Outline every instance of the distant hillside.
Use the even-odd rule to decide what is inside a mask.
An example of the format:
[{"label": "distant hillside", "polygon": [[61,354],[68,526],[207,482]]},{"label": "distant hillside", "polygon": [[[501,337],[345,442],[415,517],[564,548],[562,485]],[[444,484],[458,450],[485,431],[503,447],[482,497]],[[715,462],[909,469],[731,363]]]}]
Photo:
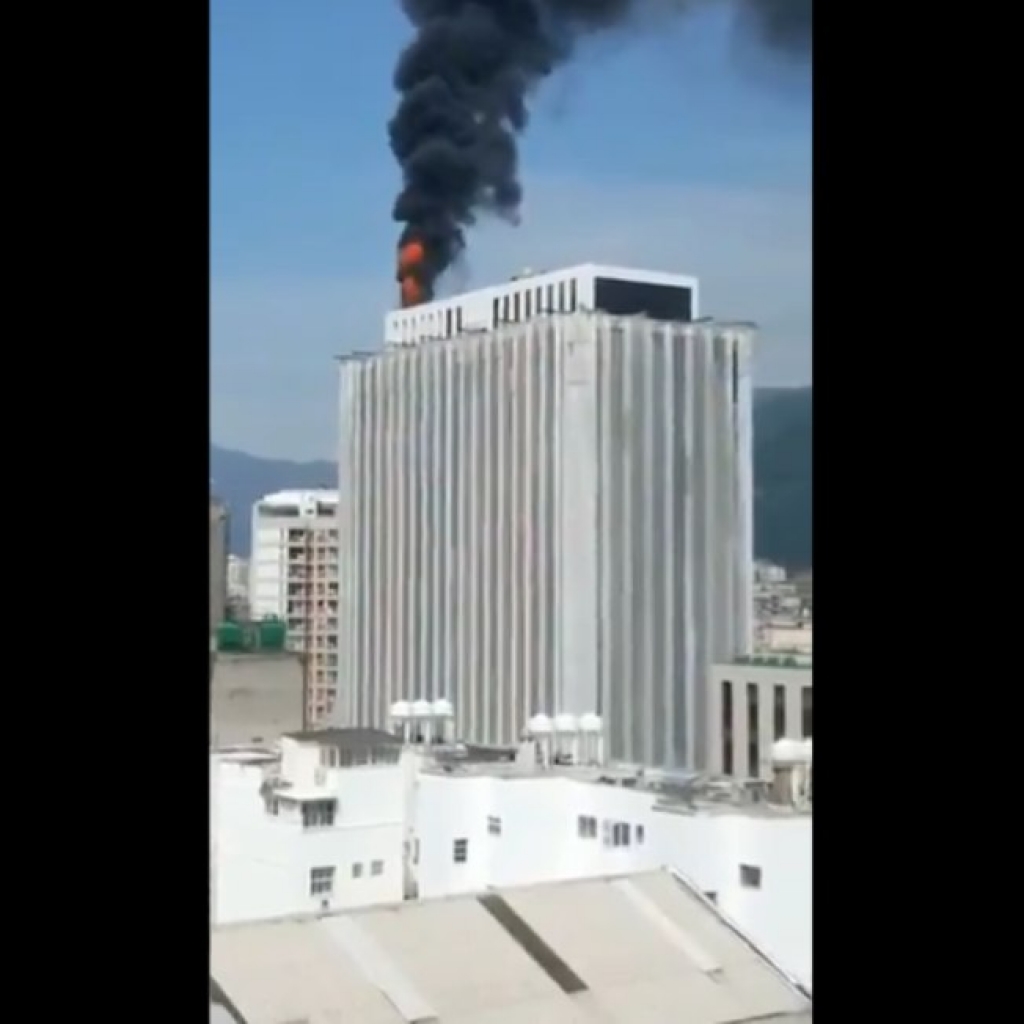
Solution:
[{"label": "distant hillside", "polygon": [[231,513],[230,528],[230,549],[232,553],[248,557],[250,550],[251,517],[252,507],[259,498],[275,491],[293,488],[332,488],[337,486],[337,466],[329,461],[299,462],[267,459],[211,445],[211,474],[213,492],[225,501]]},{"label": "distant hillside", "polygon": [[[755,438],[755,548],[757,556],[797,569],[811,567],[811,418],[812,388],[760,389],[755,393],[754,416]],[[263,458],[211,446],[211,475],[216,493],[226,501],[233,514],[231,525],[231,551],[246,556],[250,549],[250,519],[252,505],[264,494],[287,488],[336,487],[337,467],[328,461],[301,463]]]},{"label": "distant hillside", "polygon": [[756,556],[787,566],[791,569],[806,569],[812,566],[812,387],[784,389],[761,389],[755,393],[754,414],[755,548]]}]

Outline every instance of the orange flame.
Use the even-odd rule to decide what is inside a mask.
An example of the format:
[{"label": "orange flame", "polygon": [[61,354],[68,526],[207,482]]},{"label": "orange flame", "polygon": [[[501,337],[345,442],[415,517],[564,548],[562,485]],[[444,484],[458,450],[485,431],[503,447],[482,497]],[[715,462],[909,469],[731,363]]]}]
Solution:
[{"label": "orange flame", "polygon": [[419,241],[414,240],[407,243],[400,248],[398,260],[400,271],[408,271],[422,263],[425,257],[425,250],[423,246]]}]

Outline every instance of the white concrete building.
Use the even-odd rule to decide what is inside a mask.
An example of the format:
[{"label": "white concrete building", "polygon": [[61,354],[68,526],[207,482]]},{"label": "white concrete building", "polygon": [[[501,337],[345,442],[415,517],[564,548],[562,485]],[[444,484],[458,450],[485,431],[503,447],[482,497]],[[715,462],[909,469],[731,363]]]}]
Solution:
[{"label": "white concrete building", "polygon": [[770,779],[773,775],[772,744],[783,739],[809,740],[813,738],[812,661],[809,656],[797,655],[775,656],[763,654],[713,666],[709,674],[707,700],[708,770],[716,774],[743,779]]},{"label": "white concrete building", "polygon": [[[212,777],[211,824],[215,924],[226,924],[388,903],[479,893],[494,887],[513,887],[669,868],[687,878],[764,951],[804,984],[811,985],[811,820],[810,807],[721,780],[683,779],[596,767],[541,767],[528,745],[514,761],[496,761],[497,752],[406,744],[400,755],[392,740],[371,732],[341,731],[285,739],[280,766],[271,755],[239,752],[216,756]],[[368,746],[385,752],[383,760],[344,768],[329,761]]]},{"label": "white concrete building", "polygon": [[[598,711],[610,722],[609,753],[613,759],[651,765],[700,766],[704,760],[706,676],[712,662],[749,651],[751,642],[752,498],[750,330],[742,325],[686,323],[580,312],[543,316],[446,341],[391,348],[380,354],[341,363],[339,513],[343,574],[339,725],[383,726],[394,700],[449,698],[457,709],[456,735],[470,743],[516,743],[531,715]],[[423,316],[418,307],[392,316]]]},{"label": "white concrete building", "polygon": [[252,748],[216,753],[211,766],[211,900],[214,923],[277,918],[341,907],[354,907],[401,901],[404,895],[402,854],[407,815],[405,805],[407,774],[397,768],[401,744],[391,736],[371,730],[323,731],[287,735],[280,740],[280,756]]},{"label": "white concrete building", "polygon": [[273,616],[287,623],[289,649],[303,656],[307,680],[308,721],[312,724],[323,722],[330,713],[337,695],[339,654],[339,605],[338,491],[322,489],[305,491],[285,491],[265,496],[254,505],[252,515],[252,550],[249,566],[250,612],[255,620]]},{"label": "white concrete building", "polygon": [[698,318],[699,282],[694,276],[595,264],[587,264],[548,272],[525,271],[508,282],[390,312],[385,317],[385,344],[390,345],[409,345],[496,330],[503,325],[527,322],[553,313],[600,312],[618,316],[642,315],[658,321],[688,322]]}]

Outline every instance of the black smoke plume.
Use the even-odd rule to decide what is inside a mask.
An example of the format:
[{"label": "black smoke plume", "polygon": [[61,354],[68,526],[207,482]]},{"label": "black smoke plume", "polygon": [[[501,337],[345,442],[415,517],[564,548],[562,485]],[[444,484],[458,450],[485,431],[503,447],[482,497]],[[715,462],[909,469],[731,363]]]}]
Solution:
[{"label": "black smoke plume", "polygon": [[[424,299],[432,297],[436,281],[465,248],[464,228],[473,224],[478,213],[489,212],[515,221],[522,196],[518,170],[517,136],[528,124],[527,99],[539,82],[571,57],[575,42],[586,35],[627,25],[632,15],[659,8],[666,12],[682,13],[710,0],[402,0],[402,5],[417,34],[400,57],[394,79],[401,100],[389,127],[392,148],[402,170],[403,188],[395,203],[394,219],[403,225],[399,245],[420,241],[426,254],[414,273]],[[809,53],[812,0],[735,0],[763,44],[782,53]]]}]

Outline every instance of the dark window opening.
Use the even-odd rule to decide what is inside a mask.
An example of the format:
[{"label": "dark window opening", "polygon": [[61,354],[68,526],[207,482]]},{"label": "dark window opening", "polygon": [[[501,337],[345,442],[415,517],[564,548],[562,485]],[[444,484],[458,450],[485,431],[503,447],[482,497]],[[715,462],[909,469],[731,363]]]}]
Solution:
[{"label": "dark window opening", "polygon": [[577,280],[574,278],[569,281],[569,312],[575,312],[577,308]]},{"label": "dark window opening", "polygon": [[453,846],[453,859],[455,863],[466,863],[468,859],[468,840],[464,838],[454,840]]},{"label": "dark window opening", "polygon": [[811,687],[803,687],[801,696],[802,698],[802,738],[807,739],[812,738],[812,691]]},{"label": "dark window opening", "polygon": [[513,311],[512,318],[514,322],[519,322],[521,318],[520,313],[520,293],[516,292],[513,297]]},{"label": "dark window opening", "polygon": [[446,320],[445,327],[445,337],[452,337],[452,330],[453,323],[452,312],[450,308],[445,311]]},{"label": "dark window opening", "polygon": [[550,284],[546,287],[546,299],[545,312],[550,313],[554,311],[554,286]]},{"label": "dark window opening", "polygon": [[456,309],[456,322],[455,329],[457,334],[462,333],[463,319],[463,310],[461,306]]},{"label": "dark window opening", "polygon": [[786,691],[784,686],[776,685],[774,689],[773,724],[774,739],[778,740],[785,737],[786,733]]},{"label": "dark window opening", "polygon": [[734,770],[733,747],[733,703],[732,682],[723,680],[722,687],[722,770],[725,775],[732,775]]},{"label": "dark window opening", "polygon": [[760,889],[762,882],[762,868],[752,865],[740,864],[740,877],[741,887],[748,888]]},{"label": "dark window opening", "polygon": [[564,312],[566,307],[565,284],[564,282],[559,282],[558,287],[557,312]]},{"label": "dark window opening", "polygon": [[302,803],[302,818],[304,828],[330,827],[334,825],[336,816],[337,804],[335,800],[319,800]]},{"label": "dark window opening", "polygon": [[747,684],[747,702],[748,758],[747,773],[748,777],[757,777],[760,773],[759,718],[759,688],[757,684]]},{"label": "dark window opening", "polygon": [[526,291],[523,296],[524,308],[523,313],[524,319],[529,320],[532,314],[532,291]]},{"label": "dark window opening", "polygon": [[655,320],[686,322],[692,320],[692,291],[685,287],[626,281],[608,278],[596,278],[594,285],[594,306],[596,310],[616,315],[645,315]]},{"label": "dark window opening", "polygon": [[500,321],[500,300],[496,297],[492,303],[492,326],[497,326]]}]

